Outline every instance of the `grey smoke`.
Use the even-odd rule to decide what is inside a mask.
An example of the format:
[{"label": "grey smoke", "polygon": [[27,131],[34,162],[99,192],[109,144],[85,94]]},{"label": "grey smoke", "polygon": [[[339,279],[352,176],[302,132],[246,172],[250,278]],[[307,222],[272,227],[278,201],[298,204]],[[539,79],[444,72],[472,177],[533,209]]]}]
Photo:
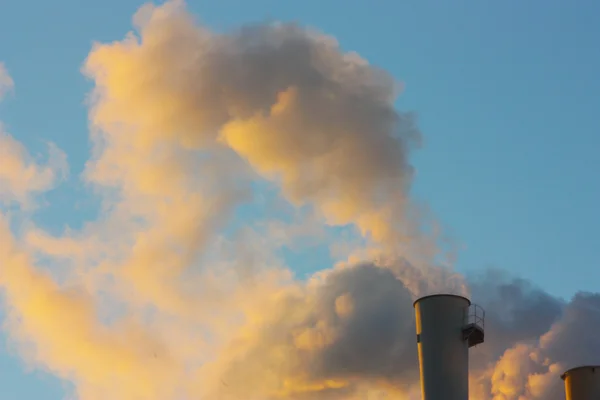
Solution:
[{"label": "grey smoke", "polygon": [[485,344],[472,353],[472,365],[475,369],[483,367],[492,360],[499,358],[506,349],[518,342],[524,342],[535,341],[551,327],[561,316],[565,301],[555,298],[526,280],[509,276],[506,272],[496,269],[490,269],[478,274],[474,274],[469,281],[472,300],[483,307],[486,312],[485,316],[486,334]]}]

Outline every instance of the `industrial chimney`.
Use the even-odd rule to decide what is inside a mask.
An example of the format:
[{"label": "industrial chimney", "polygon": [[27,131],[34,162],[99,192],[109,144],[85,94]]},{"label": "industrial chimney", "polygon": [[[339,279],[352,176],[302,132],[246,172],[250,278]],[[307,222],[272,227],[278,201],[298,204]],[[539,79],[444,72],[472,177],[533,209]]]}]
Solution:
[{"label": "industrial chimney", "polygon": [[566,400],[596,400],[600,399],[600,366],[582,366],[570,369],[565,372],[561,376],[565,383]]},{"label": "industrial chimney", "polygon": [[446,294],[438,294],[422,297],[414,302],[421,383],[422,400],[468,400],[468,348],[484,342],[484,312],[482,308],[471,304],[470,300],[461,296]]}]

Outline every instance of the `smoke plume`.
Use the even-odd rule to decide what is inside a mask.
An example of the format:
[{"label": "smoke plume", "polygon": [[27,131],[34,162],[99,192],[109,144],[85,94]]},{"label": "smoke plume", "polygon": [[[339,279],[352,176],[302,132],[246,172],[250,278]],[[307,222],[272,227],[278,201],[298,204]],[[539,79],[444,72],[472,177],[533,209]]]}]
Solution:
[{"label": "smoke plume", "polygon": [[[439,291],[470,295],[487,309],[486,342],[473,353],[471,381],[472,399],[524,400],[561,398],[558,376],[565,368],[593,360],[600,352],[600,341],[587,326],[600,326],[600,295],[581,293],[569,302],[553,297],[529,283],[492,271],[467,280],[443,263],[437,236],[425,229],[428,215],[409,198],[412,169],[408,157],[421,138],[413,116],[393,108],[398,92],[393,78],[355,54],[342,52],[334,38],[293,24],[254,25],[220,35],[196,23],[181,1],[169,1],[160,6],[144,5],[134,17],[135,30],[119,41],[94,45],[82,69],[95,85],[88,98],[92,153],[81,179],[103,203],[97,219],[56,237],[29,222],[16,235],[9,212],[0,213],[0,285],[4,290],[5,330],[26,364],[48,371],[73,385],[76,397],[85,400],[231,399],[256,400],[415,399],[420,397],[412,301],[419,296]],[[0,138],[0,201],[23,207],[66,175],[66,157],[52,145],[48,162],[40,164],[14,138],[3,132]],[[293,275],[279,249],[294,243],[300,248],[312,239],[330,246],[334,262],[303,280]],[[246,206],[259,204],[265,213],[238,221]],[[12,87],[12,81],[0,67],[0,90]]]}]

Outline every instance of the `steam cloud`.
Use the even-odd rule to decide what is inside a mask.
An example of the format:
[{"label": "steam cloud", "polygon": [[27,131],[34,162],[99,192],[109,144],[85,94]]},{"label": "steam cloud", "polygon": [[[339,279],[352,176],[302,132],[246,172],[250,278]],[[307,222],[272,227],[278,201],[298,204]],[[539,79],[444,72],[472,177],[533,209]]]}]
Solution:
[{"label": "steam cloud", "polygon": [[[411,115],[397,112],[392,105],[397,94],[393,79],[353,53],[342,53],[334,39],[292,24],[257,25],[218,35],[195,23],[180,1],[170,1],[161,6],[144,5],[134,19],[138,34],[130,33],[122,41],[94,46],[82,70],[96,84],[89,98],[93,153],[83,177],[103,200],[101,216],[80,230],[53,236],[29,223],[18,237],[11,230],[11,214],[7,212],[0,217],[0,285],[4,288],[6,313],[5,328],[26,362],[73,383],[75,395],[83,400],[189,399],[300,400],[419,398],[419,389],[412,299],[439,290],[471,295],[487,309],[486,344],[473,352],[471,383],[473,399],[517,400],[562,398],[559,375],[566,367],[595,362],[600,350],[600,295],[581,293],[566,303],[525,282],[509,278],[494,270],[467,281],[442,263],[436,237],[422,229],[425,216],[408,198],[412,170],[408,162],[409,150],[418,144],[420,135]],[[47,164],[38,164],[9,133],[0,133],[0,201],[27,209],[37,194],[50,189],[66,174],[66,156],[51,144]],[[278,256],[278,248],[313,237],[331,245],[337,264],[316,273],[306,281],[296,279]],[[264,221],[238,227],[234,217],[242,205],[258,202],[275,211]],[[12,80],[0,66],[0,96],[12,87]],[[343,231],[344,241],[331,233],[331,226]],[[52,268],[43,273],[42,260]],[[274,218],[281,210],[287,218]]]}]

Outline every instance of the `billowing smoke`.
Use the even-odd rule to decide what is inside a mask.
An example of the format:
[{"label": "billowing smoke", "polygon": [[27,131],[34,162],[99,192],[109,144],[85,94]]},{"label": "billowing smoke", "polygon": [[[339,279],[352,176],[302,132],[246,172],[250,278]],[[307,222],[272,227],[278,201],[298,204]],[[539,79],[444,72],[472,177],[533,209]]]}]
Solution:
[{"label": "billowing smoke", "polygon": [[[596,333],[600,326],[600,294],[579,293],[569,302],[565,303],[531,287],[528,283],[515,280],[495,287],[490,285],[487,289],[494,287],[491,298],[497,298],[488,303],[489,345],[479,353],[472,381],[473,386],[472,397],[479,399],[510,400],[523,400],[544,399],[555,400],[564,399],[563,383],[559,377],[565,370],[582,365],[596,365],[600,354],[600,341]],[[505,296],[505,305],[493,302]]]},{"label": "billowing smoke", "polygon": [[[401,240],[406,228],[402,226],[407,190],[412,172],[407,160],[408,149],[420,140],[411,116],[396,111],[393,106],[397,88],[389,75],[371,66],[357,55],[342,53],[334,39],[294,25],[286,24],[249,26],[227,35],[216,35],[197,25],[177,1],[159,8],[144,7],[135,18],[140,37],[131,35],[122,42],[95,46],[83,70],[97,83],[92,102],[92,123],[109,145],[89,168],[90,179],[103,184],[129,184],[135,180],[140,191],[152,190],[140,187],[138,174],[145,168],[154,168],[155,184],[163,177],[170,181],[177,172],[171,164],[176,153],[218,151],[233,152],[261,176],[277,183],[285,197],[295,205],[309,204],[332,225],[356,224],[364,234],[389,243]],[[166,170],[138,163],[125,166],[119,151],[142,153],[146,164],[159,162],[171,166]]]},{"label": "billowing smoke", "polygon": [[[397,92],[393,78],[353,53],[343,53],[333,38],[293,24],[256,25],[219,35],[196,23],[181,1],[169,1],[162,6],[143,6],[134,18],[137,31],[114,43],[95,44],[82,70],[95,84],[89,99],[92,154],[82,178],[102,201],[100,216],[80,230],[53,236],[29,222],[15,235],[8,211],[0,219],[0,283],[5,293],[6,331],[25,362],[73,383],[76,397],[86,400],[222,399],[241,400],[306,399],[310,400],[419,398],[413,303],[417,296],[439,291],[468,294],[487,308],[486,343],[472,353],[472,399],[522,400],[560,397],[558,374],[567,367],[594,360],[600,341],[587,326],[600,326],[600,296],[580,293],[570,303],[553,297],[532,285],[494,271],[467,280],[442,262],[436,236],[423,227],[428,217],[410,201],[410,151],[421,138],[412,115],[394,109]],[[65,156],[52,146],[48,163],[39,165],[16,140],[4,133],[0,137],[0,200],[22,208],[35,201],[35,195],[53,187],[66,172]],[[296,278],[280,256],[280,247],[314,240],[329,245],[335,262],[304,280]],[[261,205],[266,215],[235,222],[247,204]],[[0,68],[0,88],[12,88],[12,80]]]}]

